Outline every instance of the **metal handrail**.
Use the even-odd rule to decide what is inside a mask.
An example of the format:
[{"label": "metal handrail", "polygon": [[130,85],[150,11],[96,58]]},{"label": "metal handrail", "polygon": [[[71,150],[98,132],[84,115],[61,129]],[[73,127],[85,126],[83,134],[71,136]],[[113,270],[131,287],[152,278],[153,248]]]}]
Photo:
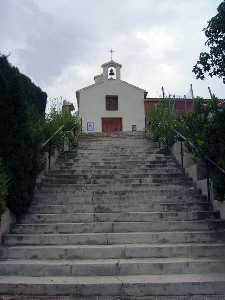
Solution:
[{"label": "metal handrail", "polygon": [[76,136],[74,132],[74,131],[76,127],[76,125],[73,127],[69,130],[68,130],[64,132],[69,132],[73,134],[74,135],[74,139],[76,139],[76,143],[77,142],[81,132],[79,130]]},{"label": "metal handrail", "polygon": [[[53,144],[52,142],[56,136],[63,132],[63,131],[65,128],[65,126],[63,125],[56,130],[52,136],[43,143],[41,147],[41,151],[42,151],[47,147],[48,150],[46,151],[48,155],[48,169],[52,168],[51,167],[51,163],[52,149]],[[71,129],[67,131],[70,132],[74,134],[74,139],[75,137],[74,130],[76,126],[75,126]],[[79,136],[79,132],[77,136],[76,135],[76,140],[77,140]],[[69,149],[71,144],[69,140]],[[64,137],[65,139],[65,136]]]},{"label": "metal handrail", "polygon": [[47,139],[42,145],[41,150],[43,150],[54,138],[56,136],[64,129],[64,125],[63,125],[59,127],[50,138]]},{"label": "metal handrail", "polygon": [[203,160],[207,161],[216,168],[222,173],[225,175],[225,170],[222,168],[211,159],[208,156],[204,155],[202,151],[194,144],[190,141],[183,135],[178,131],[176,130],[174,130],[177,136],[182,138],[182,140],[188,143],[188,145],[192,147],[196,152],[200,154],[200,157],[198,158],[205,159]]},{"label": "metal handrail", "polygon": [[225,170],[222,168],[215,162],[203,153],[201,149],[198,147],[186,137],[178,131],[176,130],[174,130],[175,133],[177,137],[181,139],[180,141],[181,143],[181,148],[180,152],[181,156],[181,163],[182,169],[184,166],[184,157],[183,142],[185,142],[193,149],[200,159],[202,159],[206,164],[206,170],[207,188],[207,195],[208,201],[211,201],[211,188],[210,175],[210,171],[209,166],[211,165],[221,172],[224,176],[225,174]]}]

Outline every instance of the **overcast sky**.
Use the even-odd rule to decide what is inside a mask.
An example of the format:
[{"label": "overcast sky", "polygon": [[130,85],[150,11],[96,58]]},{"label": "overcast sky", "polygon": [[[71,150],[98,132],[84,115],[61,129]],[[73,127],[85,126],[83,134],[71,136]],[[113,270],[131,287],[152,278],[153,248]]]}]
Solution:
[{"label": "overcast sky", "polygon": [[207,86],[210,86],[217,96],[225,98],[224,85],[220,79],[195,80],[192,68],[204,47],[205,37],[202,29],[206,26],[209,19],[216,14],[218,6],[223,0],[81,0],[0,0],[0,51],[5,54],[11,53],[9,60],[14,64],[52,97],[62,97],[75,103],[75,91],[92,83],[94,75],[101,73],[101,64],[109,60],[111,47],[115,50],[114,59],[123,65],[122,70],[122,79],[145,89],[149,92],[149,97],[160,96],[162,84],[167,93],[181,95],[188,94],[190,83],[193,83],[195,95],[208,96]]}]

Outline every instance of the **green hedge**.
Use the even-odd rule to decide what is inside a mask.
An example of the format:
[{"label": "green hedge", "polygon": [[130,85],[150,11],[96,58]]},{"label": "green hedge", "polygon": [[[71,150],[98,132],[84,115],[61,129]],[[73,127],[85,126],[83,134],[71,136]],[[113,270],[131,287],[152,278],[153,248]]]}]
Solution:
[{"label": "green hedge", "polygon": [[40,143],[43,138],[39,129],[40,120],[44,118],[44,113],[46,104],[47,96],[39,87],[35,86],[29,78],[19,72],[19,70],[10,64],[6,56],[0,56],[0,139],[1,143],[0,150],[0,156],[2,159],[10,182],[8,189],[7,206],[17,215],[22,214],[28,207],[32,199],[35,183],[38,167],[38,155]]}]

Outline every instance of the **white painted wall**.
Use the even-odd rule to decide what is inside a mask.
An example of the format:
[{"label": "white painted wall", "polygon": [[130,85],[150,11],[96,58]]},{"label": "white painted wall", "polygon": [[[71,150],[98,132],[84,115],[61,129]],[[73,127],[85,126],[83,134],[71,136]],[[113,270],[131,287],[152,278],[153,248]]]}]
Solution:
[{"label": "white painted wall", "polygon": [[[136,125],[138,131],[143,131],[145,126],[144,101],[144,90],[138,88],[118,79],[114,80],[109,80],[105,79],[102,83],[98,83],[90,87],[85,88],[80,90],[79,109],[80,116],[82,116],[83,132],[87,132],[87,122],[94,122],[95,126],[95,132],[102,132],[102,118],[118,117],[122,118],[123,131],[132,131],[132,125]],[[106,111],[105,96],[108,95],[118,95],[118,111]]]},{"label": "white painted wall", "polygon": [[6,234],[8,234],[11,228],[16,222],[16,218],[14,214],[12,213],[6,208],[5,212],[0,216],[0,245],[2,244],[3,236]]},{"label": "white painted wall", "polygon": [[[207,180],[208,179],[204,178],[198,179],[203,176],[199,176],[198,171],[199,173],[199,168],[197,167],[196,160],[191,153],[189,153],[187,149],[184,147],[184,168],[185,172],[193,181],[196,184],[197,188],[201,190],[202,194],[206,196],[206,198],[208,194],[207,189]],[[225,202],[221,202],[219,201],[214,198],[213,192],[211,189],[211,201],[213,208],[214,211],[220,213],[220,218],[224,220],[225,220]],[[180,143],[178,142],[171,147],[171,151],[174,156],[179,163],[180,164],[181,164],[180,155]]]}]

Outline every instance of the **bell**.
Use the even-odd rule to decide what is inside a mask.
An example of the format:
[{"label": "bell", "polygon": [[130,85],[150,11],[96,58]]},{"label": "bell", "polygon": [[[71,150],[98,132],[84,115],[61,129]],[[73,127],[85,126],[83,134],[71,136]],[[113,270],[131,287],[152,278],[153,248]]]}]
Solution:
[{"label": "bell", "polygon": [[114,76],[115,74],[114,75],[114,71],[111,67],[109,74],[110,76]]}]

